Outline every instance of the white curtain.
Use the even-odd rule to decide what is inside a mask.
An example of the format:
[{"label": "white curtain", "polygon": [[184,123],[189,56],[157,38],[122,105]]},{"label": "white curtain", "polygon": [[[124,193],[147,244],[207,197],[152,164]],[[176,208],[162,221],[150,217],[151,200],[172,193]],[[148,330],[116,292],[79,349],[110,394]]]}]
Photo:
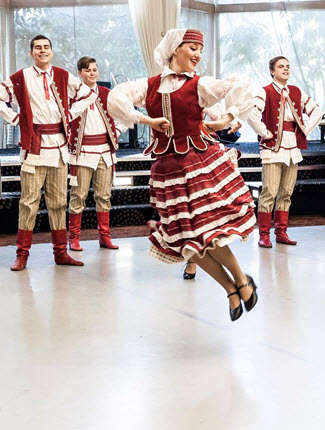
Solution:
[{"label": "white curtain", "polygon": [[[9,0],[0,0],[0,82],[9,78],[10,75],[15,72],[15,57],[14,34],[13,11],[9,7]],[[8,134],[9,130],[13,127],[5,123],[0,116],[0,148],[5,148],[7,144]]]},{"label": "white curtain", "polygon": [[200,9],[196,9],[190,8],[190,0],[183,0],[179,24],[180,28],[188,28],[200,30],[204,36],[204,46],[202,59],[197,68],[197,71],[201,76],[205,75],[218,76],[216,65],[218,48],[217,34],[215,34],[214,15],[214,6],[210,1],[210,4],[195,2],[196,7],[202,6]]},{"label": "white curtain", "polygon": [[149,76],[155,75],[161,72],[159,66],[154,62],[153,53],[154,49],[158,44],[165,33],[172,28],[177,28],[179,24],[179,20],[181,4],[181,0],[129,0],[129,4],[134,28],[143,60]]},{"label": "white curtain", "polygon": [[13,73],[15,72],[15,59],[14,32],[13,11],[9,7],[5,7],[7,0],[0,0],[0,81],[5,80]]}]

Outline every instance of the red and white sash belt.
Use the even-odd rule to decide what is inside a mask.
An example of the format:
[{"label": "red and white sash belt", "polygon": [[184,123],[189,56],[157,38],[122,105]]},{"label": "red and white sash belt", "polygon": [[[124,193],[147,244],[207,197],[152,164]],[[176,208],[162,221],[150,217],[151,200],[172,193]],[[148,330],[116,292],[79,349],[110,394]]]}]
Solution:
[{"label": "red and white sash belt", "polygon": [[283,126],[283,131],[295,132],[297,124],[296,122],[292,121],[284,121]]},{"label": "red and white sash belt", "polygon": [[103,133],[105,134],[93,135],[84,135],[82,141],[82,145],[99,145],[108,144],[110,141],[109,137],[107,133]]}]

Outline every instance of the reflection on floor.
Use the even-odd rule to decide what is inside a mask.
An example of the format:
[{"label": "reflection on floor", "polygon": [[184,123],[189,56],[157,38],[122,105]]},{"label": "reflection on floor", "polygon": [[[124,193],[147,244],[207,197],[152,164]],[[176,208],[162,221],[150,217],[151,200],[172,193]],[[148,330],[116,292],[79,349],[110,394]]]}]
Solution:
[{"label": "reflection on floor", "polygon": [[234,243],[232,247],[245,270],[257,281],[260,299],[257,308],[234,323],[229,320],[226,293],[200,269],[192,282],[182,280],[183,265],[165,265],[145,255],[149,241],[145,238],[119,239],[120,251],[99,249],[97,241],[84,242],[84,252],[72,254],[86,263],[84,267],[54,266],[50,244],[33,245],[27,269],[13,274],[8,268],[15,256],[14,246],[0,247],[0,310],[1,314],[0,337],[1,348],[0,363],[0,423],[3,430],[275,430],[323,429],[325,425],[325,374],[323,370],[325,347],[324,326],[325,280],[325,226],[291,228],[290,235],[298,241],[298,246],[275,245],[272,249],[258,249],[256,229],[247,244]]},{"label": "reflection on floor", "polygon": [[[113,238],[124,238],[148,236],[150,231],[146,225],[129,225],[131,226],[115,227],[111,227],[111,233]],[[319,215],[300,215],[296,216],[290,216],[289,221],[289,227],[325,225],[325,216]],[[51,232],[39,233],[41,232],[33,234],[33,243],[51,243]],[[95,229],[83,229],[81,232],[81,241],[88,240],[98,240],[98,231]],[[17,234],[2,234],[0,237],[0,246],[15,245],[16,243]]]}]

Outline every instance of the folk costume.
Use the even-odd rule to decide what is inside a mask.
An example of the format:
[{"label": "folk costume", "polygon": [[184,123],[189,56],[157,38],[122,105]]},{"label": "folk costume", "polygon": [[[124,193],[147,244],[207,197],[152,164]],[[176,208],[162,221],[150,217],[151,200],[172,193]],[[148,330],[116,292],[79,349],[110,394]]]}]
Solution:
[{"label": "folk costume", "polygon": [[69,246],[71,250],[80,251],[84,249],[79,245],[82,213],[85,208],[85,201],[92,181],[97,216],[100,246],[116,250],[118,246],[113,244],[110,236],[109,213],[111,208],[110,199],[116,157],[115,152],[118,147],[117,139],[120,133],[128,129],[120,123],[116,128],[113,119],[109,114],[107,108],[107,100],[109,93],[109,89],[96,85],[93,89],[97,96],[96,101],[87,108],[80,117],[74,120],[71,125],[71,149],[70,158],[71,188],[69,210]]},{"label": "folk costume", "polygon": [[[43,186],[52,234],[54,257],[56,264],[80,265],[84,264],[74,260],[67,253],[66,209],[67,199],[67,180],[68,142],[70,138],[69,122],[82,113],[96,96],[88,87],[80,83],[79,79],[62,69],[57,67],[51,66],[45,71],[35,65],[19,71],[12,75],[9,80],[0,84],[0,114],[5,120],[13,125],[20,125],[21,139],[21,196],[19,206],[19,227],[17,241],[17,258],[11,270],[22,270],[26,265],[32,241],[32,235],[41,196],[41,190]],[[69,112],[67,99],[72,97],[76,97],[77,101]],[[6,103],[14,103],[19,105],[20,112],[19,116]]]},{"label": "folk costume", "polygon": [[[248,122],[255,132],[261,137],[260,144],[260,151],[262,163],[262,191],[259,198],[258,211],[258,219],[260,239],[259,246],[269,248],[273,246],[270,240],[270,231],[272,219],[272,212],[275,204],[274,222],[275,228],[276,242],[294,246],[297,242],[289,238],[287,233],[289,210],[291,202],[291,198],[297,179],[298,164],[302,159],[301,149],[307,149],[307,141],[306,137],[320,122],[322,115],[321,109],[317,106],[316,102],[306,95],[304,91],[295,86],[289,85],[284,86],[274,80],[272,83],[260,90],[255,99],[255,108]],[[305,125],[302,114],[308,115],[309,119]],[[271,132],[274,137],[270,138]]]},{"label": "folk costume", "polygon": [[168,31],[155,51],[155,61],[163,67],[162,74],[148,79],[143,79],[118,85],[110,93],[108,108],[113,117],[132,127],[134,123],[139,122],[142,114],[134,109],[134,105],[146,108],[151,118],[166,117],[170,123],[169,130],[164,133],[153,130],[153,141],[144,153],[156,157],[151,169],[150,188],[150,202],[160,215],[161,227],[149,237],[151,243],[149,254],[166,263],[177,263],[191,258],[195,253],[203,257],[208,249],[228,244],[238,238],[246,241],[255,224],[254,206],[250,193],[240,174],[234,167],[224,146],[210,136],[202,127],[203,109],[210,107],[224,97],[226,101],[226,112],[245,120],[249,115],[253,106],[253,99],[246,84],[238,82],[236,78],[217,80],[211,77],[200,77],[194,73],[188,72],[178,75],[169,67],[169,61],[175,50],[181,43],[192,42],[203,44],[203,36],[199,31],[174,29]]},{"label": "folk costume", "polygon": [[[209,108],[205,108],[203,112],[204,116],[208,116],[212,120],[216,121],[220,120],[225,113],[225,109],[221,103],[218,103],[213,106]],[[187,261],[184,269],[183,276],[183,280],[189,280],[194,279],[196,275],[196,264],[192,261]],[[238,169],[238,161],[241,156],[241,152],[235,148],[231,148],[225,147],[225,149],[228,153],[232,162],[234,167]],[[146,223],[149,229],[149,234],[152,234],[159,229],[162,224],[160,221],[151,220]],[[188,264],[190,268],[191,272],[188,272]],[[234,126],[235,121],[229,124]],[[217,136],[214,137],[217,139]]]}]

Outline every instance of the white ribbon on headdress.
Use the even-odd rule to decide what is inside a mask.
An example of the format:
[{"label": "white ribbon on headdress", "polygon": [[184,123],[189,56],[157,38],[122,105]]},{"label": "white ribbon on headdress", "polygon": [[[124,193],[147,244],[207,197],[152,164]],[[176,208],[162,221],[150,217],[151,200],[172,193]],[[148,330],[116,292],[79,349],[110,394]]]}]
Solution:
[{"label": "white ribbon on headdress", "polygon": [[162,68],[167,65],[169,65],[170,60],[173,54],[176,49],[182,42],[187,29],[171,29],[166,32],[163,38],[154,51],[154,59],[157,64]]}]

